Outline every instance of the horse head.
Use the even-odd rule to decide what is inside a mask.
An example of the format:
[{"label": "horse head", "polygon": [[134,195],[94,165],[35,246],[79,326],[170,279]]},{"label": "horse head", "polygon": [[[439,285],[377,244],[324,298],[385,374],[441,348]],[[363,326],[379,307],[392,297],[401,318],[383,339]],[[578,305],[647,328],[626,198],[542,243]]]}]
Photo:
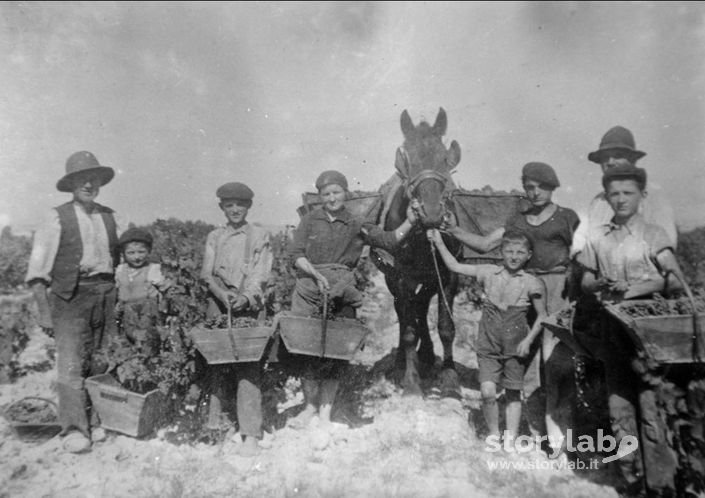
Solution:
[{"label": "horse head", "polygon": [[405,140],[403,145],[397,149],[395,167],[404,181],[406,201],[417,200],[419,204],[418,215],[422,226],[426,228],[439,227],[448,214],[447,199],[449,192],[455,188],[451,173],[459,162],[461,154],[459,145],[454,139],[447,149],[441,140],[447,129],[447,117],[444,109],[440,108],[433,127],[423,120],[415,127],[406,109],[401,113],[401,127]]}]

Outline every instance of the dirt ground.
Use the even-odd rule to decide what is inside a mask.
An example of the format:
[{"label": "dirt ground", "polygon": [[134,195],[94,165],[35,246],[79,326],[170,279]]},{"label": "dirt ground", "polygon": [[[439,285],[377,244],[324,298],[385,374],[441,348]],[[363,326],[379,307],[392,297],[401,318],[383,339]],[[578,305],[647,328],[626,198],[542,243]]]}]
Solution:
[{"label": "dirt ground", "polygon": [[[336,422],[331,430],[321,430],[315,418],[309,427],[299,431],[284,427],[286,416],[301,408],[302,396],[296,379],[291,378],[277,395],[265,394],[266,430],[260,455],[246,459],[235,454],[240,435],[231,432],[214,443],[175,444],[169,436],[175,427],[168,427],[140,440],[109,431],[107,441],[95,444],[90,454],[75,455],[63,452],[58,436],[42,442],[24,442],[18,439],[5,419],[0,419],[0,497],[224,497],[241,496],[274,497],[514,497],[617,497],[614,488],[608,485],[611,470],[581,471],[569,467],[551,469],[552,461],[534,452],[518,455],[487,451],[475,428],[482,432],[476,361],[472,348],[479,314],[460,294],[456,299],[455,314],[457,333],[455,352],[462,384],[462,401],[438,398],[431,378],[425,381],[425,399],[402,398],[401,391],[385,375],[394,359],[390,352],[399,339],[391,297],[379,275],[363,309],[373,333],[355,359],[345,379],[339,405],[342,413],[354,412],[372,422],[352,427]],[[57,399],[54,387],[55,371],[49,356],[54,341],[36,329],[20,360],[23,365],[38,367],[14,383],[0,385],[0,408],[27,395]],[[442,351],[436,335],[436,354]],[[433,325],[436,316],[431,312],[429,319]]]}]

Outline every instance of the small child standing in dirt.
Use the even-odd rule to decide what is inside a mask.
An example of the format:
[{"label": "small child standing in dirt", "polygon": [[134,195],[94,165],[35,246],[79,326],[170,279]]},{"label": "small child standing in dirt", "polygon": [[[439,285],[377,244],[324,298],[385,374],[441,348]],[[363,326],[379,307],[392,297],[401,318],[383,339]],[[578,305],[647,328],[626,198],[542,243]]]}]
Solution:
[{"label": "small child standing in dirt", "polygon": [[144,229],[130,228],[123,233],[119,240],[119,246],[124,262],[117,266],[115,277],[117,289],[117,307],[116,314],[121,324],[121,330],[130,341],[138,346],[142,352],[149,356],[158,354],[160,339],[157,329],[162,296],[169,286],[161,272],[160,264],[147,262],[153,243],[152,235]]},{"label": "small child standing in dirt", "polygon": [[[496,399],[498,383],[505,389],[506,404],[506,429],[504,435],[504,449],[513,448],[521,417],[521,393],[526,365],[522,359],[528,356],[531,343],[542,329],[542,323],[546,315],[546,301],[544,285],[540,280],[522,269],[533,253],[530,239],[522,233],[508,231],[502,236],[501,249],[503,260],[501,266],[486,264],[475,265],[459,263],[447,249],[438,230],[428,230],[428,237],[437,248],[447,267],[452,271],[477,278],[484,290],[485,295],[477,342],[478,369],[483,403],[483,414],[489,430],[489,436],[499,437],[499,415]],[[530,331],[527,321],[527,313],[531,304],[537,313],[537,319]]]}]

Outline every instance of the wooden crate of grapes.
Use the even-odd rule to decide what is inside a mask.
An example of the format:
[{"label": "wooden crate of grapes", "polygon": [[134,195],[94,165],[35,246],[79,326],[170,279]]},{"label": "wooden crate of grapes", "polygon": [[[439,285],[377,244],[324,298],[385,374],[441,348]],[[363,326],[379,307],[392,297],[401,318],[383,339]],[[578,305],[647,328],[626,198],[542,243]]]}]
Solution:
[{"label": "wooden crate of grapes", "polygon": [[250,362],[260,361],[263,357],[268,346],[272,340],[274,328],[266,324],[265,320],[257,320],[250,318],[237,318],[233,320],[232,316],[228,315],[228,328],[216,328],[194,327],[189,334],[196,348],[210,365]]},{"label": "wooden crate of grapes", "polygon": [[328,315],[328,296],[323,293],[323,309],[320,317],[307,317],[292,315],[287,312],[283,312],[278,316],[275,327],[287,351],[291,353],[327,358],[346,360],[351,360],[355,354],[362,346],[364,340],[371,331],[366,326],[356,319],[350,318],[333,318]]},{"label": "wooden crate of grapes", "polygon": [[633,300],[605,305],[606,310],[621,323],[636,345],[650,357],[662,364],[691,363],[700,358],[705,360],[705,339],[702,325],[705,319],[705,302],[700,295],[698,300],[691,301],[684,298],[678,299],[667,299]]}]

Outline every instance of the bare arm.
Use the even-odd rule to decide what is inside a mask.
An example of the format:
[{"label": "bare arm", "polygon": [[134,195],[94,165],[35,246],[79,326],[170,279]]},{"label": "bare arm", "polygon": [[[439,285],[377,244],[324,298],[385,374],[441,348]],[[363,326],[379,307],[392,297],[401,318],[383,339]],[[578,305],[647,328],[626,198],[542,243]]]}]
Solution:
[{"label": "bare arm", "polygon": [[437,249],[448,269],[454,272],[469,276],[477,276],[477,265],[460,264],[450,252],[443,241],[441,233],[438,230],[434,229],[429,231],[428,229],[427,236]]},{"label": "bare arm", "polygon": [[498,248],[505,230],[503,227],[499,228],[485,236],[474,234],[463,229],[456,225],[448,229],[448,232],[465,245],[481,253],[486,253]]},{"label": "bare arm", "polygon": [[596,274],[592,270],[586,269],[583,273],[581,283],[581,287],[584,292],[589,294],[597,292],[603,287],[604,283],[603,279],[598,278]]},{"label": "bare arm", "polygon": [[521,341],[517,347],[517,352],[519,356],[526,357],[529,353],[531,345],[543,328],[543,321],[548,317],[546,306],[546,297],[545,292],[538,296],[532,297],[532,303],[537,315],[537,317],[527,337]]},{"label": "bare arm", "polygon": [[295,262],[296,267],[298,268],[315,279],[317,282],[319,289],[322,293],[330,290],[330,286],[327,280],[321,273],[317,271],[307,258],[303,257],[299,257]]},{"label": "bare arm", "polygon": [[[656,258],[665,275],[667,289],[672,290],[684,289],[689,298],[692,298],[692,294],[688,285],[687,285],[683,274],[672,251],[668,249],[659,252]],[[625,299],[646,295],[664,290],[664,282],[659,279],[653,279],[642,282],[631,284],[624,294]]]},{"label": "bare arm", "polygon": [[31,289],[38,307],[38,315],[39,313],[38,321],[40,326],[45,330],[49,330],[53,329],[53,325],[51,317],[49,302],[48,300],[47,287],[46,283],[40,280],[35,280],[31,285]]}]

